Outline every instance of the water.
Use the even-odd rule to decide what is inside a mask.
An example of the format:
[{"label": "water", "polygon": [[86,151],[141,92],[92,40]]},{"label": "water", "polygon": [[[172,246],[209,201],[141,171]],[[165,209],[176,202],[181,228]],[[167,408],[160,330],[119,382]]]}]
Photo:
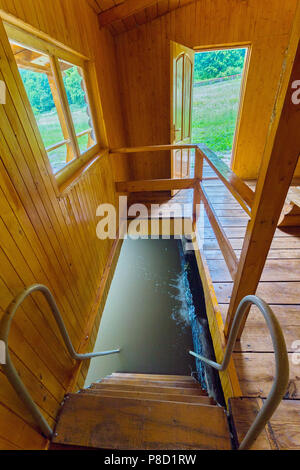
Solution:
[{"label": "water", "polygon": [[178,240],[154,240],[143,239],[139,240],[125,240],[122,249],[103,314],[94,351],[122,347],[120,354],[92,359],[85,386],[114,372],[126,372],[189,375],[195,369],[194,358],[187,353],[194,347],[190,325],[191,310],[190,295],[187,283]]}]

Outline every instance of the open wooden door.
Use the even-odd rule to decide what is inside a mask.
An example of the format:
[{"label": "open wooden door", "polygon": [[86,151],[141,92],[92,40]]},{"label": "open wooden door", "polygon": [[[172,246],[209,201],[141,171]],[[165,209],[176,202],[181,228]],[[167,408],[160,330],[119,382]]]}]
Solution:
[{"label": "open wooden door", "polygon": [[[192,119],[192,100],[193,82],[194,60],[194,51],[178,43],[171,41],[171,144],[176,144],[191,143]],[[189,177],[190,161],[190,150],[173,150],[171,156],[171,178],[182,178]]]}]

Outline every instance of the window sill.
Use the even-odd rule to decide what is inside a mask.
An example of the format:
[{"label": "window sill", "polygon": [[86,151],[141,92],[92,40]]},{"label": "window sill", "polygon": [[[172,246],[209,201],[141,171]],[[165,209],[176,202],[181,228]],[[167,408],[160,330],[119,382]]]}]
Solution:
[{"label": "window sill", "polygon": [[108,154],[108,149],[104,149],[99,147],[99,145],[96,145],[83,154],[80,158],[74,160],[67,165],[55,175],[55,177],[58,187],[59,197],[64,197],[68,192],[86,172],[93,165],[101,158]]}]

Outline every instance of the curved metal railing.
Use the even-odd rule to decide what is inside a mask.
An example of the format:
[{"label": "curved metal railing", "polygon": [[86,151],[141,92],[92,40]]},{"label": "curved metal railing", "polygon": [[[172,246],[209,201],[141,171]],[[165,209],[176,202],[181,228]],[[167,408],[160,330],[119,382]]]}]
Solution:
[{"label": "curved metal railing", "polygon": [[222,364],[217,363],[190,350],[190,354],[201,360],[219,371],[227,370],[231,357],[242,322],[247,313],[249,307],[253,304],[257,306],[265,319],[271,335],[274,349],[276,367],[275,378],[270,392],[265,402],[240,445],[239,450],[249,449],[264,428],[278,406],[286,392],[289,379],[289,365],[286,345],[282,330],[278,321],[275,315],[268,304],[258,297],[253,295],[250,295],[243,298],[237,309],[229,336]]},{"label": "curved metal railing", "polygon": [[17,310],[25,299],[34,292],[38,291],[42,293],[46,299],[51,309],[70,356],[74,359],[80,361],[106,355],[120,353],[120,348],[114,350],[83,354],[78,354],[74,348],[54,298],[51,292],[46,286],[39,284],[35,284],[28,288],[22,293],[12,302],[2,318],[0,325],[0,339],[5,343],[5,364],[2,364],[2,368],[9,381],[35,420],[44,436],[48,438],[52,438],[53,431],[45,419],[26,388],[12,362],[9,352],[8,343],[9,333],[14,316]]}]

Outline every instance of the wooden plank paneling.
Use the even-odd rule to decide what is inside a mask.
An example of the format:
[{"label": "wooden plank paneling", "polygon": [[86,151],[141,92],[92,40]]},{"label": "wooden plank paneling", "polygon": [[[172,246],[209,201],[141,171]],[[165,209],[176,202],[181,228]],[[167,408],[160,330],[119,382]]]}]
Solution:
[{"label": "wooden plank paneling", "polygon": [[[114,169],[120,178],[126,177],[127,165],[125,160],[113,168],[114,158],[104,151],[61,195],[58,189],[6,35],[1,22],[0,27],[0,77],[7,84],[7,102],[0,110],[0,318],[14,298],[27,286],[37,282],[45,284],[52,290],[76,350],[92,349],[101,315],[97,313],[102,298],[106,295],[107,263],[111,268],[116,247],[111,239],[100,241],[96,235],[96,209],[101,202],[115,203]],[[84,0],[76,0],[76,9],[72,0],[55,0],[48,2],[42,0],[16,1],[0,0],[0,7],[6,14],[15,15],[13,22],[21,26],[26,22],[26,30],[35,29],[45,36],[50,35],[54,41],[91,58],[89,67],[97,108],[101,107],[100,118],[105,120],[106,146],[126,146],[119,102],[119,89],[116,79],[116,64],[113,41],[109,31],[99,32],[97,16]],[[37,293],[25,301],[14,320],[9,341],[12,358],[24,382],[49,423],[53,426],[60,403],[78,371],[78,367],[69,357],[49,308],[42,296]],[[3,374],[0,372],[0,448],[42,449],[47,443],[37,430],[35,424]],[[80,373],[83,381],[86,371],[85,367]]]},{"label": "wooden plank paneling", "polygon": [[[236,445],[241,444],[246,434],[261,408],[262,404],[262,400],[254,398],[250,399],[240,398],[232,398],[229,402],[229,408],[233,424],[233,428],[236,434],[235,438],[237,439]],[[268,426],[262,432],[254,443],[251,447],[251,450],[273,450],[272,441],[270,437]]]},{"label": "wooden plank paneling", "polygon": [[[120,34],[116,37],[117,55],[120,66],[121,89],[124,115],[130,146],[154,144],[166,144],[170,142],[170,73],[169,69],[170,55],[170,39],[189,47],[202,47],[251,43],[251,56],[243,109],[239,129],[233,170],[242,178],[256,178],[259,169],[283,63],[297,1],[284,2],[277,0],[266,2],[259,0],[242,1],[238,0],[222,1],[199,0],[191,4],[181,7],[131,31]],[[131,157],[132,179],[161,178],[170,178],[170,161],[168,153],[158,155],[154,161],[146,154]]]},{"label": "wooden plank paneling", "polygon": [[[258,449],[273,450],[300,450],[300,423],[300,400],[283,400],[269,422],[264,431],[252,447],[252,450]],[[239,442],[241,442],[255,417],[261,408],[265,400],[253,398],[233,398],[230,402],[233,419]]]}]

